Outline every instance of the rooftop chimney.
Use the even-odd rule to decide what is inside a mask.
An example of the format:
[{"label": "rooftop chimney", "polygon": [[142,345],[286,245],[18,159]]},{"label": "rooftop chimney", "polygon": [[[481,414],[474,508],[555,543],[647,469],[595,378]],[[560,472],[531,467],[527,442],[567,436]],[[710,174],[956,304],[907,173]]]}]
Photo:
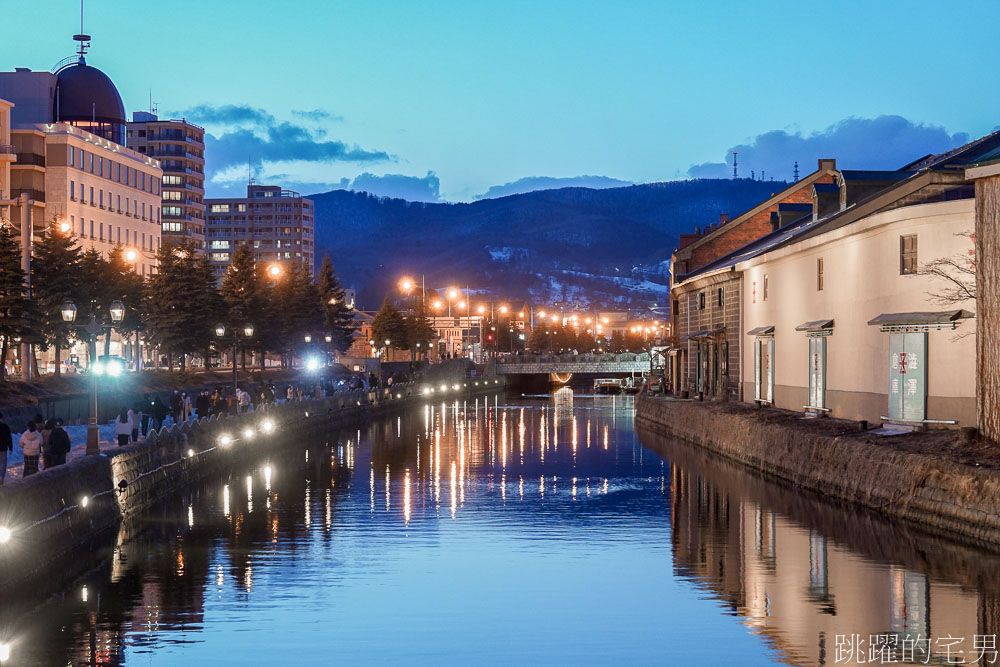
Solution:
[{"label": "rooftop chimney", "polygon": [[820,158],[818,161],[818,171],[831,170],[836,170],[836,159]]},{"label": "rooftop chimney", "polygon": [[721,213],[719,216],[719,226],[721,226],[729,222],[730,218],[729,219],[729,214],[725,213]]}]

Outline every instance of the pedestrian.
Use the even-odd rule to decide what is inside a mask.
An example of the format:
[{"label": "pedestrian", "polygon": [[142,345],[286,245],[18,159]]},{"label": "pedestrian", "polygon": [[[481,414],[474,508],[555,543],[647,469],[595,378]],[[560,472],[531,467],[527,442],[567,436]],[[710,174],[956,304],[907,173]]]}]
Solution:
[{"label": "pedestrian", "polygon": [[210,413],[209,402],[207,394],[204,390],[199,392],[196,398],[195,405],[197,416],[199,418],[207,417]]},{"label": "pedestrian", "polygon": [[185,423],[190,419],[193,409],[192,399],[187,394],[186,392],[181,393],[182,419]]},{"label": "pedestrian", "polygon": [[174,423],[176,424],[180,423],[181,414],[183,406],[183,400],[179,391],[176,387],[171,394],[169,400],[170,411],[173,417]]},{"label": "pedestrian", "polygon": [[240,412],[246,412],[252,409],[251,395],[249,391],[242,391],[239,395],[239,408]]},{"label": "pedestrian", "polygon": [[43,469],[48,469],[51,465],[51,457],[49,449],[49,439],[53,429],[54,429],[54,420],[50,419],[44,422],[44,424],[40,430],[42,437],[42,447],[41,454]]},{"label": "pedestrian", "polygon": [[122,408],[115,422],[115,432],[119,446],[124,446],[128,445],[132,429],[132,424],[129,417],[129,411],[124,408]]},{"label": "pedestrian", "polygon": [[146,394],[141,405],[137,410],[141,416],[140,421],[140,427],[142,436],[145,437],[148,433],[152,414],[152,406],[153,402],[150,399],[149,394]]},{"label": "pedestrian", "polygon": [[63,421],[60,419],[56,419],[49,441],[49,448],[51,451],[51,465],[55,466],[65,464],[67,456],[72,447],[70,438],[68,434],[63,428]]},{"label": "pedestrian", "polygon": [[0,416],[0,486],[2,486],[5,480],[7,469],[7,462],[8,454],[13,453],[13,446],[11,430],[8,425],[4,422],[2,413]]},{"label": "pedestrian", "polygon": [[270,384],[265,387],[262,397],[263,402],[268,405],[272,405],[275,401],[274,385]]},{"label": "pedestrian", "polygon": [[227,413],[227,402],[222,388],[216,388],[212,396],[212,413],[221,415]]},{"label": "pedestrian", "polygon": [[138,416],[133,409],[129,409],[127,413],[128,419],[131,426],[131,430],[130,435],[132,442],[138,442],[138,427],[139,425]]},{"label": "pedestrian", "polygon": [[286,390],[286,401],[292,401],[294,398],[295,393],[292,385],[289,385]]},{"label": "pedestrian", "polygon": [[153,401],[152,407],[153,413],[153,417],[156,422],[156,428],[162,428],[164,422],[168,413],[167,405],[163,402],[159,396],[156,396]]},{"label": "pedestrian", "polygon": [[34,474],[38,472],[39,459],[42,443],[42,434],[37,430],[35,422],[28,422],[27,429],[21,436],[19,441],[19,445],[22,449],[24,462],[23,476],[26,477]]}]

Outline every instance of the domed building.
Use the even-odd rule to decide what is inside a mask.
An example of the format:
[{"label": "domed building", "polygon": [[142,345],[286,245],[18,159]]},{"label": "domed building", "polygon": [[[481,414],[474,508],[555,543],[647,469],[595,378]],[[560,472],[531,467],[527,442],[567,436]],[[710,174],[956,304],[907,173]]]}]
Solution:
[{"label": "domed building", "polygon": [[54,95],[54,122],[65,122],[124,146],[126,114],[120,94],[110,78],[100,70],[87,64],[82,54],[76,62],[62,66],[55,72],[57,79]]}]

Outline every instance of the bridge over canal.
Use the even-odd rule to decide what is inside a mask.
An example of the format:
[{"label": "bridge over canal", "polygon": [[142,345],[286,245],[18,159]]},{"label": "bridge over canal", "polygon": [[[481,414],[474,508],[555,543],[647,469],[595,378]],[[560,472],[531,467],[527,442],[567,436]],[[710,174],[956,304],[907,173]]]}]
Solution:
[{"label": "bridge over canal", "polygon": [[620,354],[578,354],[516,355],[497,358],[496,370],[499,375],[546,375],[563,377],[576,374],[599,375],[639,374],[650,371],[650,355],[646,353],[624,353]]}]

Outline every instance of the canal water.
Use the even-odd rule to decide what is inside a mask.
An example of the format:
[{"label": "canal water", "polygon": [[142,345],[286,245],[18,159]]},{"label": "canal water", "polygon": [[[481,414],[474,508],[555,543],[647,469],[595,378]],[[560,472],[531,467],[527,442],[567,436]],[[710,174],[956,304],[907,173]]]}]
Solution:
[{"label": "canal water", "polygon": [[101,563],[58,595],[19,605],[0,601],[0,657],[12,665],[150,665],[391,663],[773,665],[891,664],[895,662],[992,664],[991,640],[1000,625],[1000,556],[766,481],[689,445],[635,428],[631,398],[579,396],[566,387],[552,396],[439,403],[248,461],[221,478],[180,494],[150,513],[128,518]]}]

